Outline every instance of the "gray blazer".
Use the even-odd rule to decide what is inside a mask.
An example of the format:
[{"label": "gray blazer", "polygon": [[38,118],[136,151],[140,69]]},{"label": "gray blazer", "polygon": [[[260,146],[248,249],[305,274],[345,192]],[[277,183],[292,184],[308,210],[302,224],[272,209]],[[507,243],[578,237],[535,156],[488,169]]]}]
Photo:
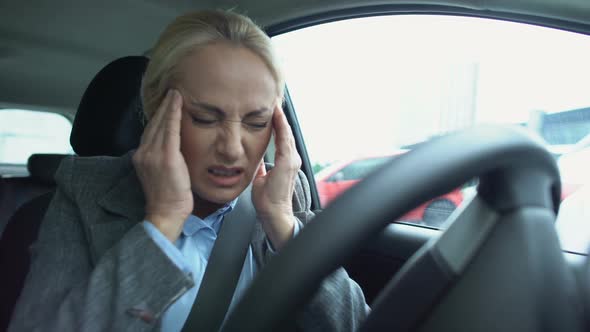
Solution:
[{"label": "gray blazer", "polygon": [[[58,188],[42,223],[38,239],[31,249],[32,261],[25,285],[12,318],[9,331],[148,331],[159,330],[162,315],[171,304],[193,286],[193,281],[182,272],[153,241],[140,223],[144,217],[144,195],[132,164],[131,153],[119,158],[105,157],[80,158],[72,157],[64,159],[56,175]],[[302,313],[294,317],[293,329],[309,331],[355,331],[366,315],[364,296],[359,286],[351,280],[343,269],[339,269],[324,281],[318,292]],[[309,186],[301,172],[293,203],[296,216],[303,225],[311,219]],[[258,223],[251,242],[256,263],[260,269],[271,257],[262,228]]]}]

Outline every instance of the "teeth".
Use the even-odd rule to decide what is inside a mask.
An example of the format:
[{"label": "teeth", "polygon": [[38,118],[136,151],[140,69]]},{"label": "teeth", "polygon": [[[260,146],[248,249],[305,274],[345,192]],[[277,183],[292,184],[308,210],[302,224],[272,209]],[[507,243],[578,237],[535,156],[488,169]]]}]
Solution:
[{"label": "teeth", "polygon": [[209,172],[215,175],[222,176],[233,176],[238,174],[239,172],[236,170],[230,170],[214,169],[210,169]]}]

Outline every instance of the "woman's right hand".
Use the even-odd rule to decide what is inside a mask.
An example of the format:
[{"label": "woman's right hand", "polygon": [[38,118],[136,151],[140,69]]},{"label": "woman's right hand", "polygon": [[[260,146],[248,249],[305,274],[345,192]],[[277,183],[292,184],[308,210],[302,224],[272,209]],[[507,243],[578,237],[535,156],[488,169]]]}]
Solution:
[{"label": "woman's right hand", "polygon": [[143,133],[140,145],[133,157],[133,163],[142,186],[146,201],[146,214],[145,219],[153,224],[172,242],[176,241],[182,229],[185,220],[192,213],[194,204],[190,178],[186,163],[180,149],[180,124],[182,115],[181,110],[183,102],[181,94],[175,90],[169,90],[166,96],[157,110],[148,123]]}]

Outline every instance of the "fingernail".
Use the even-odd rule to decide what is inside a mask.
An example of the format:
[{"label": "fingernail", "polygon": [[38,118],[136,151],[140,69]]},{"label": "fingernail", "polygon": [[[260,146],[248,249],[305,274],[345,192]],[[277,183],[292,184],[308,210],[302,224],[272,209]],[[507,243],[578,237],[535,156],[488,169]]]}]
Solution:
[{"label": "fingernail", "polygon": [[182,104],[183,103],[182,96],[178,90],[174,89],[172,92],[172,94],[173,102],[176,107],[180,107]]}]

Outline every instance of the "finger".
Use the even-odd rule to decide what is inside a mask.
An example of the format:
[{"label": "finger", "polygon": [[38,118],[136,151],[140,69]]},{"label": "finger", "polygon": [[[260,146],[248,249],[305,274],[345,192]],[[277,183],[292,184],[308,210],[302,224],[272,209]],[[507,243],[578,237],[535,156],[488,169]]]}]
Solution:
[{"label": "finger", "polygon": [[169,99],[162,112],[159,116],[158,123],[155,123],[156,127],[155,128],[152,141],[155,146],[158,146],[158,148],[163,148],[167,142],[168,138],[167,139],[168,131],[171,129],[169,121],[171,121],[171,117],[175,116],[173,113],[177,106],[175,104],[178,92],[177,90],[171,89]]},{"label": "finger", "polygon": [[263,177],[267,174],[266,169],[266,167],[263,159],[259,164],[256,174],[255,178]]},{"label": "finger", "polygon": [[291,130],[284,113],[281,107],[277,106],[273,115],[273,126],[275,133],[275,142],[277,150],[287,148],[289,148],[290,142],[290,136],[292,136]]},{"label": "finger", "polygon": [[166,116],[162,124],[162,128],[159,134],[162,138],[162,142],[166,148],[169,148],[173,151],[180,151],[180,133],[182,114],[181,110],[183,101],[181,94],[177,90],[173,90],[169,110],[166,114]]},{"label": "finger", "polygon": [[144,131],[144,135],[145,135],[147,140],[152,140],[156,132],[160,125],[161,120],[166,111],[168,107],[169,102],[171,98],[171,92],[172,91],[168,90],[166,95],[160,104],[158,108],[149,121]]},{"label": "finger", "polygon": [[278,104],[273,115],[273,125],[275,132],[275,159],[278,163],[281,159],[285,158],[296,159],[297,156],[298,158],[295,142],[291,128],[283,111],[281,107]]},{"label": "finger", "polygon": [[160,126],[161,119],[162,119],[165,113],[171,98],[171,90],[168,90],[167,94],[162,101],[160,105],[147,124],[142,135],[141,142],[143,144],[149,144],[152,142],[157,131]]}]

